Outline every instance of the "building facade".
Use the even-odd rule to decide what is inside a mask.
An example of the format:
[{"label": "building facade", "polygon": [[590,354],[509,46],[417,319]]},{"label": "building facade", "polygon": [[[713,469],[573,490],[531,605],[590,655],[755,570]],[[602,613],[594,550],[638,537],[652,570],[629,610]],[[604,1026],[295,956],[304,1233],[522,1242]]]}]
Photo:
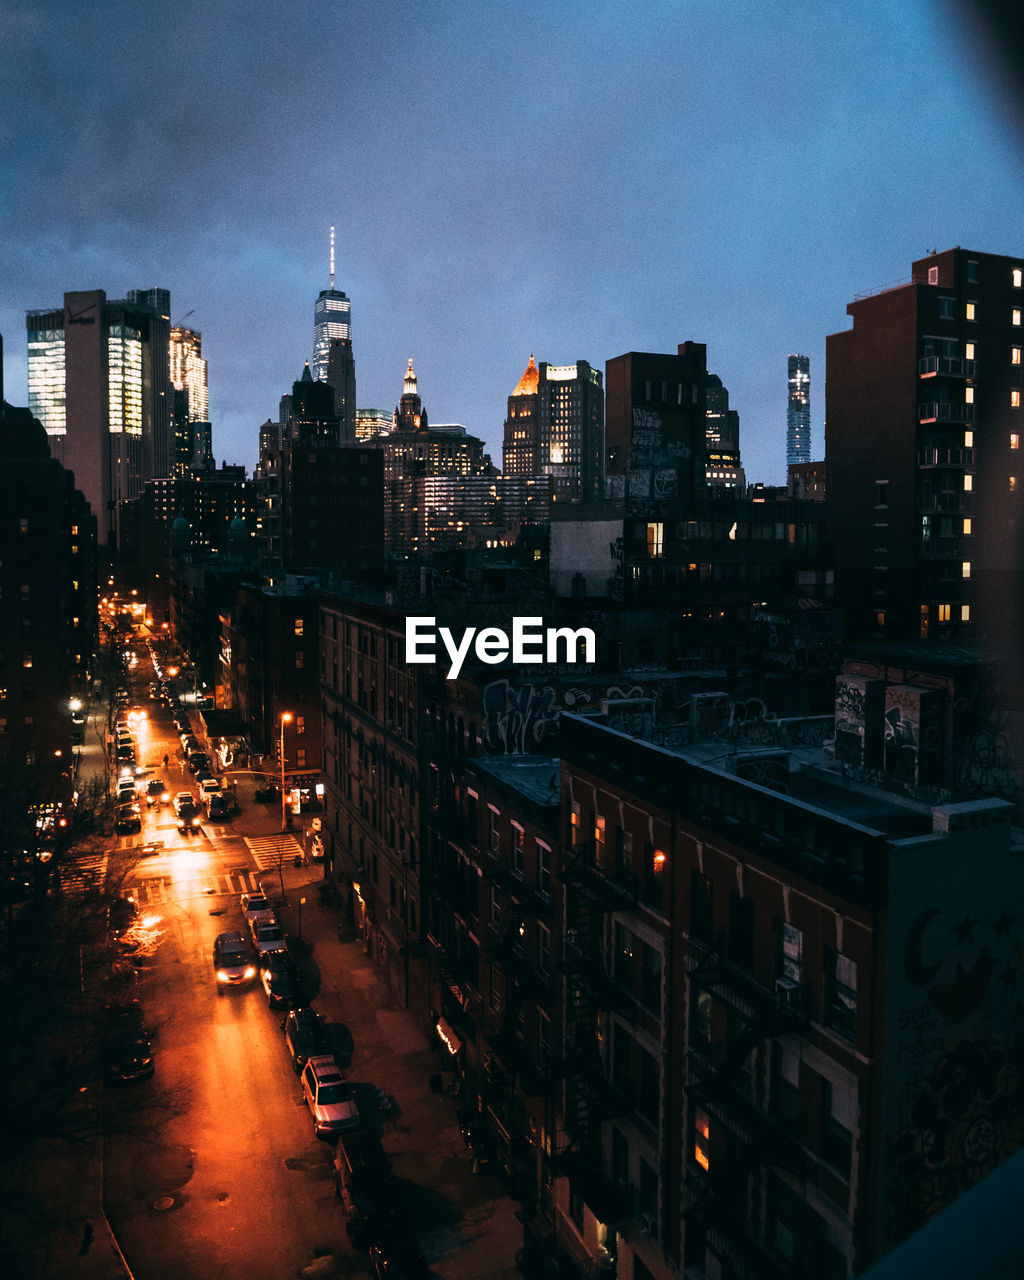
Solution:
[{"label": "building facade", "polygon": [[553,497],[556,502],[595,501],[604,495],[604,399],[602,374],[583,361],[561,367],[542,362],[538,367],[531,355],[526,369],[508,400],[503,443],[503,472],[507,475],[551,476],[553,484]]},{"label": "building facade", "polygon": [[1020,507],[1024,485],[1021,447],[1024,386],[1024,258],[978,253],[958,248],[914,261],[910,283],[855,300],[847,307],[854,327],[827,337],[826,435],[830,509],[843,537],[835,539],[837,584],[848,640],[968,639],[976,632],[1011,652],[1017,640],[1007,620],[1020,615]]},{"label": "building facade", "polygon": [[63,309],[27,314],[29,409],[45,427],[54,457],[71,470],[96,516],[100,546],[116,547],[120,505],[141,493],[145,479],[170,473],[170,420],[173,390],[169,372],[169,298],[166,290],[132,291],[127,301],[108,301],[104,291],[65,293]]}]

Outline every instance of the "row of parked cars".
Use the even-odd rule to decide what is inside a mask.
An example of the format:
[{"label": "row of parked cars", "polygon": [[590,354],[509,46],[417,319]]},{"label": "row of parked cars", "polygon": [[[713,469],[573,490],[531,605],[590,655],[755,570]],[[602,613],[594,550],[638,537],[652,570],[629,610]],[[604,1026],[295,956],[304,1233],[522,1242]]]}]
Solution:
[{"label": "row of parked cars", "polygon": [[240,904],[246,927],[221,933],[213,944],[218,993],[254,985],[258,977],[267,995],[268,1006],[288,1008],[282,1026],[289,1061],[299,1080],[302,1097],[310,1113],[314,1135],[334,1144],[331,1164],[336,1192],[347,1213],[347,1231],[354,1245],[368,1252],[376,1277],[394,1280],[426,1280],[431,1274],[416,1243],[408,1235],[404,1215],[396,1198],[390,1162],[383,1148],[376,1125],[364,1123],[356,1098],[338,1062],[321,1015],[302,1001],[299,979],[288,952],[286,937],[265,894],[243,893]]}]

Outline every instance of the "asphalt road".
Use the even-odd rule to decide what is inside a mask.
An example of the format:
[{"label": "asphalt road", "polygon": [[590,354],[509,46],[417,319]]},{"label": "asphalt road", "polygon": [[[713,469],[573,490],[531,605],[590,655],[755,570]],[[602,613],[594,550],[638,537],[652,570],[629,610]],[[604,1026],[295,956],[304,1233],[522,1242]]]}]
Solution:
[{"label": "asphalt road", "polygon": [[[169,807],[144,807],[142,835],[118,837],[110,853],[112,870],[124,869],[126,889],[139,903],[147,940],[139,992],[153,1036],[157,1072],[152,1080],[108,1091],[104,1176],[109,1218],[133,1272],[150,1280],[215,1280],[291,1276],[321,1257],[332,1275],[367,1275],[366,1260],[351,1250],[331,1179],[327,1146],[312,1136],[311,1120],[284,1046],[280,1012],[269,1010],[261,985],[218,997],[212,961],[213,940],[221,930],[243,926],[238,893],[256,885],[257,865],[241,834],[246,824],[203,825],[202,836],[182,837]],[[160,775],[171,792],[194,788],[194,780],[182,766],[170,713],[150,701],[138,727],[139,761],[148,766],[139,783]],[[136,863],[136,846],[157,848]],[[168,769],[161,762],[165,752],[172,758]]]}]

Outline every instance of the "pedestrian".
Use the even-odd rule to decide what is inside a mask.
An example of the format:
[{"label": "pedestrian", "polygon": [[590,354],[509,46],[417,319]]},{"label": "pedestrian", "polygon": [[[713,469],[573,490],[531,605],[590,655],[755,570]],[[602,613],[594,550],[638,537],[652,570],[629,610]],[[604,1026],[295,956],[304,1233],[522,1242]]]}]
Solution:
[{"label": "pedestrian", "polygon": [[163,761],[165,769],[169,766],[169,756],[166,752],[163,757]]}]

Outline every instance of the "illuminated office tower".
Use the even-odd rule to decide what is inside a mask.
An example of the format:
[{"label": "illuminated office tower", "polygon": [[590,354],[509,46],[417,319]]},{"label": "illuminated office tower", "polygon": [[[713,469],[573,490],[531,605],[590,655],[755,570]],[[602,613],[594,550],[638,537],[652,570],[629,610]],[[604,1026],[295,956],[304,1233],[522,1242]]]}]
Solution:
[{"label": "illuminated office tower", "polygon": [[801,355],[789,355],[788,362],[787,443],[787,465],[810,462],[811,458],[810,391],[809,357]]},{"label": "illuminated office tower", "polygon": [[168,429],[173,391],[169,376],[169,295],[165,289],[132,292],[126,301],[108,301],[104,290],[66,293],[62,309],[29,312],[27,316],[29,409],[45,427],[53,456],[70,470],[96,516],[100,546],[116,547],[119,505],[141,493],[145,479],[169,473]]},{"label": "illuminated office tower", "polygon": [[[171,474],[182,478],[187,477],[191,466],[210,453],[208,439],[210,435],[207,363],[202,356],[201,333],[178,325],[170,330],[170,377],[174,388],[171,435]],[[196,444],[200,437],[206,441],[205,449],[197,453]]]},{"label": "illuminated office tower", "polygon": [[327,381],[332,339],[350,340],[350,301],[345,293],[334,288],[335,275],[334,266],[334,227],[331,231],[330,272],[330,288],[320,292],[314,307],[314,342],[312,368],[312,376],[315,381]]},{"label": "illuminated office tower", "polygon": [[503,470],[506,475],[551,476],[555,501],[564,502],[594,501],[604,494],[604,394],[602,373],[583,361],[561,367],[542,362],[538,367],[532,355],[523,374],[507,401],[507,417],[504,425]]}]

